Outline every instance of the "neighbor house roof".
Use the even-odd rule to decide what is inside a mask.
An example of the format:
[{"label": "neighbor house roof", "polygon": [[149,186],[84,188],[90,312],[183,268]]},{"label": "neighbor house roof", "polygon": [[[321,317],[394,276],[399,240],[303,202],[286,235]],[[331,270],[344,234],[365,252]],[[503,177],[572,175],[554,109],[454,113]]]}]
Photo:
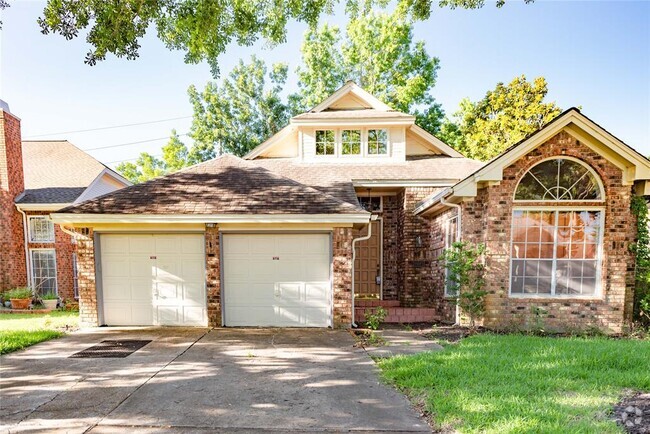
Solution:
[{"label": "neighbor house roof", "polygon": [[401,163],[379,163],[372,161],[365,163],[324,162],[310,163],[303,162],[298,159],[256,159],[251,162],[281,175],[317,189],[350,203],[358,203],[355,191],[355,185],[380,185],[384,183],[392,183],[405,185],[411,183],[428,183],[448,187],[483,165],[483,163],[466,158],[453,158],[445,156],[428,156],[426,157],[412,157]]},{"label": "neighbor house roof", "polygon": [[52,141],[22,141],[22,147],[25,190],[23,194],[17,198],[16,203],[24,204],[47,203],[71,203],[81,196],[99,175],[106,171],[119,179],[123,178],[89,155],[66,140],[54,140]]},{"label": "neighbor house roof", "polygon": [[230,214],[245,215],[263,215],[286,214],[298,215],[311,214],[366,214],[357,204],[351,204],[285,177],[281,176],[252,163],[231,155],[223,155],[207,162],[196,165],[181,171],[122,189],[83,203],[60,210],[61,214],[137,214],[158,215],[181,214],[216,215]]}]

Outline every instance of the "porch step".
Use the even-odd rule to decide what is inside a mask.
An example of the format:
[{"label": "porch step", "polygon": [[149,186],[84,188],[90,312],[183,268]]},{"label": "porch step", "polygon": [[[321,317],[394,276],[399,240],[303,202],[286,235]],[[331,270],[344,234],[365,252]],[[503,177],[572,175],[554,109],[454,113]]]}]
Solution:
[{"label": "porch step", "polygon": [[355,299],[355,306],[360,308],[373,307],[381,306],[385,308],[388,307],[399,307],[400,305],[399,300],[382,300],[360,299]]},{"label": "porch step", "polygon": [[[431,308],[407,308],[388,306],[382,306],[389,312],[383,322],[388,323],[407,323],[430,322],[434,322],[436,319],[435,309]],[[365,319],[365,311],[368,310],[374,311],[377,306],[360,307],[358,302],[355,307],[355,319],[357,323],[362,323]]]}]

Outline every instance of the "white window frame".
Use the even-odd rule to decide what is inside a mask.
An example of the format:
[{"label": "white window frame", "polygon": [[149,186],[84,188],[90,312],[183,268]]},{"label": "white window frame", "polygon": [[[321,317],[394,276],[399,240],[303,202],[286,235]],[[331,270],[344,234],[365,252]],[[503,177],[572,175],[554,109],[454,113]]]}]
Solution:
[{"label": "white window frame", "polygon": [[[509,253],[510,257],[509,266],[509,274],[508,293],[511,298],[561,299],[572,299],[576,298],[585,299],[601,299],[603,295],[602,286],[602,271],[605,221],[606,217],[604,206],[582,206],[576,205],[574,206],[516,206],[511,209],[511,224]],[[563,211],[595,211],[600,212],[601,223],[599,229],[599,241],[596,256],[596,279],[594,293],[585,295],[581,294],[555,294],[557,282],[556,270],[557,268],[557,259],[556,255],[558,243],[558,236],[557,213]],[[512,216],[516,211],[551,212],[555,213],[554,239],[553,246],[552,272],[551,293],[547,294],[534,294],[512,293],[513,267],[513,262],[515,259],[512,254],[514,241],[514,219]]]},{"label": "white window frame", "polygon": [[[377,158],[379,159],[388,158],[392,155],[391,129],[387,127],[367,127],[345,126],[344,127],[326,128],[328,127],[314,128],[313,133],[313,154],[316,159],[328,159],[332,160],[341,158],[342,159]],[[386,133],[386,153],[382,154],[368,154],[368,130],[384,130]],[[360,154],[343,154],[342,134],[343,130],[355,130],[360,131]],[[334,154],[321,155],[317,153],[317,145],[318,143],[316,139],[317,131],[334,131]]]},{"label": "white window frame", "polygon": [[[454,241],[450,241],[452,233],[451,227],[454,220],[458,226],[458,213],[445,219],[444,224],[445,249],[450,248],[454,242],[458,241],[458,234],[457,229],[453,231],[453,235]],[[449,286],[448,281],[449,269],[445,263],[444,270],[444,296],[449,298],[453,297],[454,298],[459,295],[455,292],[451,292]]]},{"label": "white window frame", "polygon": [[[55,243],[55,230],[54,225],[51,219],[47,216],[28,216],[28,223],[29,243]],[[39,239],[38,240],[34,238],[34,231],[32,225],[32,221],[46,221],[48,224],[48,228],[51,229],[51,238],[43,240]]]},{"label": "white window frame", "polygon": [[58,295],[58,285],[56,249],[52,248],[32,248],[28,251],[30,251],[31,272],[32,283],[35,294],[43,294],[42,289],[36,288],[36,279],[35,270],[34,263],[35,265],[34,256],[34,252],[52,252],[54,259],[54,292]]},{"label": "white window frame", "polygon": [[[338,131],[338,135],[339,140],[337,140],[337,146],[339,147],[339,151],[340,157],[345,158],[357,158],[363,156],[364,146],[364,128],[345,127],[347,128],[342,128]],[[353,154],[345,154],[343,151],[343,131],[359,131],[359,153]]]},{"label": "white window frame", "polygon": [[75,299],[79,299],[79,288],[78,265],[78,257],[76,252],[72,252],[72,260],[73,282],[73,294]]},{"label": "white window frame", "polygon": [[[593,168],[580,159],[570,156],[558,155],[541,160],[526,170],[517,183],[516,188],[514,189],[512,198],[515,203],[552,203],[560,205],[567,203],[573,204],[574,203],[604,203],[606,198],[604,186],[601,178]],[[546,200],[542,199],[538,200],[522,199],[516,199],[516,194],[519,187],[526,174],[527,174],[536,166],[550,160],[556,160],[559,159],[563,159],[575,162],[585,167],[597,182],[601,199],[573,200],[575,199],[559,200]]]},{"label": "white window frame", "polygon": [[[319,158],[333,158],[338,156],[338,150],[339,144],[338,133],[336,129],[330,128],[318,128],[314,130],[314,155]],[[320,131],[332,131],[334,134],[334,143],[333,141],[334,148],[334,154],[318,154],[317,151],[319,143],[317,139],[317,133]]]},{"label": "white window frame", "polygon": [[[365,140],[363,146],[363,152],[365,156],[373,158],[384,158],[390,155],[390,137],[388,128],[376,127],[371,128],[365,128]],[[386,133],[386,153],[378,154],[373,154],[369,153],[369,130],[384,130]]]}]

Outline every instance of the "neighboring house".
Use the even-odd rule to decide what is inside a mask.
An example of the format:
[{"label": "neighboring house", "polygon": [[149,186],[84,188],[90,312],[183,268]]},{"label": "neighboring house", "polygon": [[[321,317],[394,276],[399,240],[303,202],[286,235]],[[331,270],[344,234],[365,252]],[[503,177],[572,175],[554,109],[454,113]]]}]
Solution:
[{"label": "neighboring house", "polygon": [[[80,274],[80,303],[82,320],[85,325],[166,325],[346,327],[362,319],[366,307],[382,305],[389,309],[388,322],[454,321],[454,302],[445,292],[444,265],[438,260],[443,248],[459,238],[487,243],[487,285],[490,292],[486,325],[501,327],[520,317],[533,298],[559,319],[574,311],[591,325],[592,315],[613,331],[620,330],[628,312],[630,290],[616,273],[634,262],[627,249],[635,228],[628,207],[633,187],[645,194],[645,180],[650,179],[650,162],[572,109],[537,134],[486,165],[466,158],[414,124],[414,117],[395,111],[350,82],[309,112],[291,118],[290,124],[243,158],[225,156],[61,210],[53,215],[55,221],[77,232]],[[562,164],[561,183],[538,188],[525,172],[543,157],[575,155],[589,166]],[[521,176],[527,180],[519,191],[523,201],[538,200],[548,189],[561,200],[513,203],[514,190]],[[571,258],[581,241],[580,275],[574,274],[574,264],[564,265],[558,257],[560,250]],[[516,226],[511,294],[510,290],[510,223],[514,212]],[[552,278],[550,295],[545,288],[549,263],[553,274],[565,269],[568,279]],[[577,214],[564,213],[565,190],[581,203],[571,202]],[[603,242],[614,243],[603,267]],[[549,178],[552,171],[543,165],[538,167]]]},{"label": "neighboring house", "polygon": [[38,293],[55,292],[62,298],[71,300],[77,296],[77,255],[73,237],[51,221],[50,214],[58,209],[111,192],[129,185],[128,181],[67,141],[21,141],[20,120],[11,114],[5,104],[0,110],[0,203],[0,291],[19,286],[29,285]]}]

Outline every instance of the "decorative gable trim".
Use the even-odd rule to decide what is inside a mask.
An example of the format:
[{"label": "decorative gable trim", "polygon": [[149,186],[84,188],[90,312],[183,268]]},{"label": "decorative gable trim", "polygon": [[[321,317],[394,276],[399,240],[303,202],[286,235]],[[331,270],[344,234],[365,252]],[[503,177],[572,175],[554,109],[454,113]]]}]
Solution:
[{"label": "decorative gable trim", "polygon": [[351,93],[360,100],[367,103],[374,109],[384,111],[390,111],[393,109],[360,87],[352,81],[348,81],[340,88],[318,105],[310,110],[309,112],[316,113],[321,112],[349,93]]},{"label": "decorative gable trim", "polygon": [[425,140],[433,148],[438,151],[451,157],[464,158],[464,156],[460,153],[436,137],[414,123],[410,128],[410,131]]},{"label": "decorative gable trim", "polygon": [[296,127],[292,125],[287,125],[275,134],[252,150],[242,158],[247,160],[254,159],[258,157],[273,146],[274,144],[288,136],[295,131]]}]

